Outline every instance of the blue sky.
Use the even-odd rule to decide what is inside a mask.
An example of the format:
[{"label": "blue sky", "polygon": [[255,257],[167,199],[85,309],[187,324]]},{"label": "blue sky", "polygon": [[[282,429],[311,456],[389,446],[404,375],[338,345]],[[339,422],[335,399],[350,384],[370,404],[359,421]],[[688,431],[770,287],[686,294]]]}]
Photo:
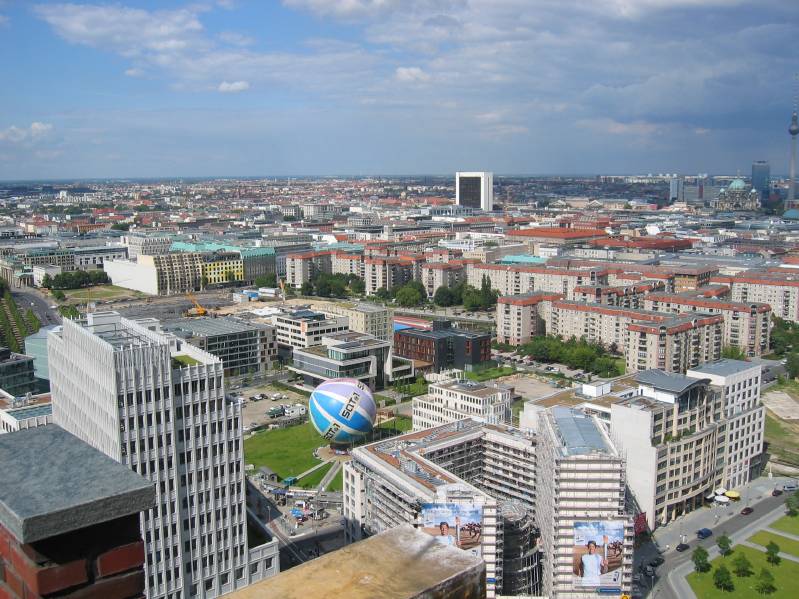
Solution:
[{"label": "blue sky", "polygon": [[787,0],[227,0],[71,3],[0,0],[0,179],[95,177],[450,173],[460,169],[535,174],[677,172],[748,173],[752,160],[767,159],[776,173],[786,172],[789,149],[787,130],[794,91],[793,72],[799,69],[799,2]]}]

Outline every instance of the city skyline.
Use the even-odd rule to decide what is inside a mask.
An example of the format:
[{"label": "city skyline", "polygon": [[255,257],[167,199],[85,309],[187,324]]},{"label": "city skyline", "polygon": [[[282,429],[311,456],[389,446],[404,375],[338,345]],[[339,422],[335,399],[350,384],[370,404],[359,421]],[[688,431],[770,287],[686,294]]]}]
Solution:
[{"label": "city skyline", "polygon": [[496,173],[563,174],[679,172],[747,173],[754,160],[768,160],[775,175],[788,172],[792,74],[796,69],[785,50],[796,37],[799,7],[777,2],[701,0],[613,0],[565,6],[554,2],[485,2],[435,1],[426,2],[286,0],[268,4],[228,0],[198,4],[185,2],[47,3],[0,2],[0,49],[4,82],[12,92],[0,99],[0,180],[219,176],[363,175],[490,170]]}]

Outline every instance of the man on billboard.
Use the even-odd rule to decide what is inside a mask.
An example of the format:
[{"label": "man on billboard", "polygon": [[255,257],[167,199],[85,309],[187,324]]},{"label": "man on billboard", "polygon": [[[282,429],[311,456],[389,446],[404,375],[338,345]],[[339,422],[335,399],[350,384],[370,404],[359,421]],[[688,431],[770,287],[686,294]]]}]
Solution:
[{"label": "man on billboard", "polygon": [[433,537],[435,542],[465,550],[475,555],[480,555],[480,546],[482,538],[482,506],[471,504],[461,504],[447,503],[435,504],[422,504],[421,516],[422,524],[422,530]]},{"label": "man on billboard", "polygon": [[623,544],[624,540],[624,521],[577,521],[574,526],[573,569],[574,577],[574,585],[578,587],[598,587],[602,586],[615,587],[621,584]]}]

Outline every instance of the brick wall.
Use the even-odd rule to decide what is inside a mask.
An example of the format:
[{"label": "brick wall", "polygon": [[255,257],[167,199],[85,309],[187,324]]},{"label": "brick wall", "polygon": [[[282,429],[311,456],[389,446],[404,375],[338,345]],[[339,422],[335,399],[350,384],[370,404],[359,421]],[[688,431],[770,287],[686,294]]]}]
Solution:
[{"label": "brick wall", "polygon": [[144,547],[140,533],[138,513],[127,516],[32,543],[23,545],[5,528],[0,524],[0,599],[32,599],[56,597],[60,599],[123,599],[143,597],[145,585],[143,565],[144,561]]}]

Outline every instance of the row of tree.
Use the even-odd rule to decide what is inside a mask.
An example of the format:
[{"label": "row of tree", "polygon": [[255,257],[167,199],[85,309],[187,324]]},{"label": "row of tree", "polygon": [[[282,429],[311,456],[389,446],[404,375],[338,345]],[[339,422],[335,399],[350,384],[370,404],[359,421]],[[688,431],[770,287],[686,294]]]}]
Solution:
[{"label": "row of tree", "polygon": [[97,285],[106,284],[111,283],[105,270],[97,269],[88,271],[80,270],[65,272],[58,274],[53,277],[48,273],[42,278],[42,287],[53,290],[76,289]]},{"label": "row of tree", "polygon": [[311,296],[345,298],[351,295],[360,295],[364,293],[365,287],[363,279],[353,274],[334,274],[320,273],[311,280],[304,283],[300,290],[301,295]]},{"label": "row of tree", "polygon": [[573,369],[578,369],[593,373],[603,377],[611,377],[623,374],[616,360],[608,355],[604,347],[598,344],[589,343],[583,339],[578,340],[574,338],[564,340],[559,337],[539,336],[534,338],[529,342],[520,346],[517,350],[519,354],[530,356],[535,361],[546,363],[558,363],[563,364]]}]

